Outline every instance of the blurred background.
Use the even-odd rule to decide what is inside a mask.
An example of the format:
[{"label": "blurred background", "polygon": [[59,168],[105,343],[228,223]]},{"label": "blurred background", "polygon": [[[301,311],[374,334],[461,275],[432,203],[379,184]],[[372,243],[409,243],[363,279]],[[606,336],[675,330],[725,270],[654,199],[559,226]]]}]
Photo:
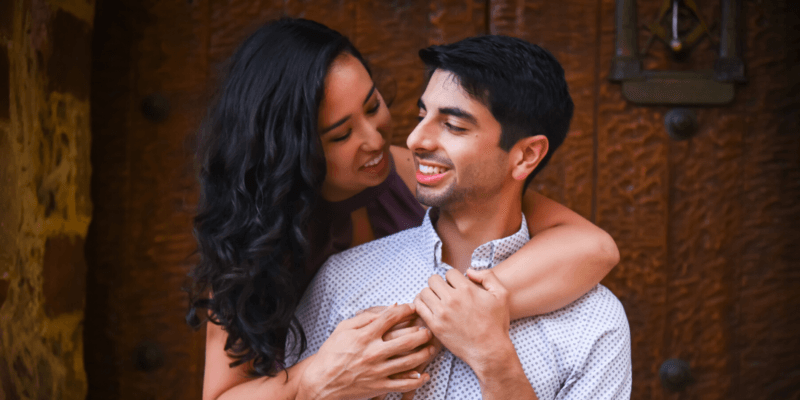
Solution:
[{"label": "blurred background", "polygon": [[[624,303],[632,332],[634,399],[799,399],[800,389],[800,143],[800,14],[794,1],[774,0],[678,2],[678,32],[687,39],[680,55],[670,49],[672,2],[659,0],[507,0],[0,0],[0,399],[197,399],[201,396],[205,332],[194,332],[183,322],[189,298],[180,290],[193,263],[192,209],[198,197],[193,164],[193,139],[223,63],[241,41],[267,20],[287,15],[317,20],[348,35],[372,65],[380,89],[392,100],[396,144],[403,145],[417,118],[416,101],[423,89],[423,67],[416,54],[420,48],[485,33],[513,35],[547,47],[563,64],[576,108],[568,139],[534,183],[536,189],[592,220],[616,238],[622,261],[603,282]],[[744,78],[725,85],[736,93],[728,104],[642,105],[623,96],[623,84],[609,79],[616,56],[632,56],[617,40],[615,14],[625,2],[637,5],[631,26],[643,69],[650,71],[712,71],[726,37],[722,17],[727,3],[738,9],[736,46],[744,65]],[[707,91],[699,85],[691,96]]]}]

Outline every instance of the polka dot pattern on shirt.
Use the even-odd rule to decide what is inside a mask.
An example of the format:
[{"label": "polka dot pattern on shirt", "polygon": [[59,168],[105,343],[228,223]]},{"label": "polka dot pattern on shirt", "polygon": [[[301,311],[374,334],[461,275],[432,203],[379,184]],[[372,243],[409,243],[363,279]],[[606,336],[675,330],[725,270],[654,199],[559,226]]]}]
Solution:
[{"label": "polka dot pattern on shirt", "polygon": [[[509,333],[526,375],[539,399],[629,399],[631,390],[630,333],[623,306],[606,287],[599,285],[571,304],[549,314],[512,321]],[[339,323],[354,316],[356,312],[373,306],[408,303],[427,285],[427,279],[433,274],[444,275],[451,267],[441,261],[441,241],[430,221],[430,210],[420,226],[351,249],[331,257],[320,270],[301,300],[297,315],[307,335],[308,349],[301,355],[289,355],[287,362],[291,365],[317,352]],[[469,366],[445,349],[433,361],[426,370],[432,379],[416,391],[415,399],[449,400],[482,398],[478,378]],[[521,248],[529,239],[524,215],[520,230],[511,236],[486,243],[472,252],[472,269],[491,268]],[[386,399],[399,399],[400,395],[392,392]],[[289,337],[287,347],[294,341]]]}]

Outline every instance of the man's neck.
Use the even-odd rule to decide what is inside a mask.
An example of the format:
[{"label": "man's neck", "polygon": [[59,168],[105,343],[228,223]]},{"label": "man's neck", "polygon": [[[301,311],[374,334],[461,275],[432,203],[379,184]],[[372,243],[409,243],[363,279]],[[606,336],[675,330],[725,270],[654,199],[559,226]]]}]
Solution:
[{"label": "man's neck", "polygon": [[463,273],[470,267],[472,254],[476,248],[490,241],[513,235],[520,229],[521,219],[521,196],[505,196],[501,195],[487,201],[477,204],[462,203],[440,208],[438,219],[435,224],[435,228],[442,242],[442,261]]}]

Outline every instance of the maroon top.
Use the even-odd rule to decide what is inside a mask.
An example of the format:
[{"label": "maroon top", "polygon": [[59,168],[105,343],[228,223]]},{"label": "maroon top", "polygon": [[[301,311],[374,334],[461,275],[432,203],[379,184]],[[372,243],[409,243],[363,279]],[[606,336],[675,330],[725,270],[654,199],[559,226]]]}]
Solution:
[{"label": "maroon top", "polygon": [[420,225],[424,217],[425,211],[400,177],[392,164],[391,170],[385,181],[374,187],[370,187],[344,201],[332,202],[320,200],[320,204],[312,211],[309,235],[311,254],[306,264],[307,284],[327,258],[349,248],[352,241],[352,226],[351,213],[365,206],[376,239],[381,238]]}]

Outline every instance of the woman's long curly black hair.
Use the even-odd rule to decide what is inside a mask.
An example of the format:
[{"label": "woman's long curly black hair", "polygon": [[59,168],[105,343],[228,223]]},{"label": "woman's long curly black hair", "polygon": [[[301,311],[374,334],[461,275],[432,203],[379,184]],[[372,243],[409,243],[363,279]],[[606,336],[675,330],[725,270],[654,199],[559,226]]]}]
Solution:
[{"label": "woman's long curly black hair", "polygon": [[299,19],[283,19],[265,25],[244,41],[229,61],[228,70],[199,134],[197,156],[201,194],[194,226],[200,260],[191,273],[190,306],[186,321],[197,329],[205,318],[197,317],[205,309],[211,322],[221,325],[229,335],[224,349],[236,360],[231,366],[252,362],[254,375],[273,376],[284,367],[284,341],[289,331],[297,339],[300,353],[306,348],[305,336],[294,315],[306,278],[305,263],[309,250],[307,235],[310,213],[318,198],[326,172],[324,155],[318,133],[318,110],[324,94],[325,78],[334,58],[346,52],[365,62],[347,37],[316,22]]}]

